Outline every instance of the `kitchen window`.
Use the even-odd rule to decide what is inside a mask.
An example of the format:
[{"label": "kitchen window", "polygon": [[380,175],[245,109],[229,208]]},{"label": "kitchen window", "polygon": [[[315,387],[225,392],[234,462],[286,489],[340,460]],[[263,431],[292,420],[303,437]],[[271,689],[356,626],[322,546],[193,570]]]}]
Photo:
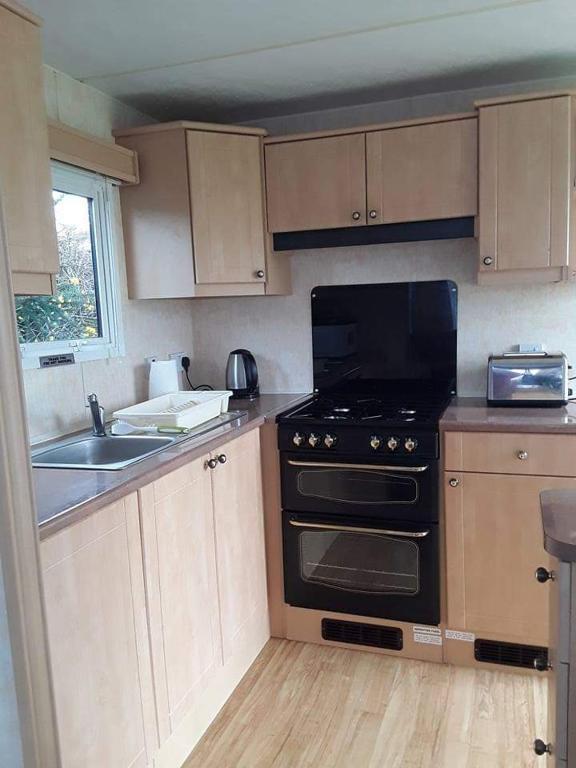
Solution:
[{"label": "kitchen window", "polygon": [[121,355],[122,351],[115,242],[113,220],[117,209],[113,182],[98,174],[54,163],[52,167],[53,197],[61,269],[56,277],[56,289],[53,296],[24,296],[16,298],[16,318],[24,368],[38,367],[40,356],[73,353],[76,361],[97,359]]}]

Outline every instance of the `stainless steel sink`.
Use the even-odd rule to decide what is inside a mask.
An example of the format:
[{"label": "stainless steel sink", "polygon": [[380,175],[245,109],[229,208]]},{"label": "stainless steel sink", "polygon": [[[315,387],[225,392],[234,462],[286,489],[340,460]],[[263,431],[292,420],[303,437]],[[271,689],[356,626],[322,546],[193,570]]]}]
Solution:
[{"label": "stainless steel sink", "polygon": [[32,463],[33,467],[48,468],[120,470],[166,448],[175,442],[176,437],[154,436],[89,436],[77,440],[38,451],[32,455]]}]

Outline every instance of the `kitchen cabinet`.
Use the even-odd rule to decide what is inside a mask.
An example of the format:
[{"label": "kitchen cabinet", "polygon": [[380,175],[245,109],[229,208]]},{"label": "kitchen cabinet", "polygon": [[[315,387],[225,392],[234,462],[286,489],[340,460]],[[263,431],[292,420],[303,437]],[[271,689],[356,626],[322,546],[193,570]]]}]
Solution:
[{"label": "kitchen cabinet", "polygon": [[266,185],[268,218],[268,228],[270,232],[298,231],[366,225],[366,172],[365,137],[363,133],[348,135],[289,141],[265,144]]},{"label": "kitchen cabinet", "polygon": [[253,430],[208,454],[162,477],[139,491],[149,628],[160,747],[154,763],[160,768],[181,765],[270,636],[268,615],[259,431]]},{"label": "kitchen cabinet", "polygon": [[573,251],[574,205],[575,152],[574,101],[573,96],[561,94],[542,98],[531,96],[479,102],[479,260],[480,280],[484,282],[525,280],[534,281],[555,281],[576,276]]},{"label": "kitchen cabinet", "polygon": [[381,224],[475,216],[477,211],[477,117],[471,116],[462,119],[371,132],[366,135],[368,224]]},{"label": "kitchen cabinet", "polygon": [[273,233],[475,216],[477,212],[477,118],[475,114],[462,114],[388,124],[325,134],[308,134],[297,136],[272,137],[265,140],[265,151],[268,229]]},{"label": "kitchen cabinet", "polygon": [[[544,551],[539,496],[544,489],[576,488],[573,465],[569,460],[576,450],[576,439],[569,435],[470,433],[448,433],[444,437],[444,488],[447,625],[450,629],[468,632],[477,638],[544,647],[548,645],[549,585],[538,583],[534,574],[538,567],[551,568],[551,557]],[[455,663],[472,661],[473,642],[446,643],[447,660]],[[565,460],[554,461],[561,455]]]},{"label": "kitchen cabinet", "polygon": [[38,19],[12,4],[0,2],[0,157],[1,201],[4,213],[8,251],[12,269],[14,291],[19,294],[52,294],[52,276],[59,271],[59,263],[54,216],[49,158],[47,123],[44,106],[41,31]]},{"label": "kitchen cabinet", "polygon": [[132,494],[41,542],[41,556],[50,654],[63,768],[147,767],[157,746],[157,739],[148,638],[137,496]]},{"label": "kitchen cabinet", "polygon": [[213,491],[217,560],[218,581],[224,664],[233,656],[235,648],[246,629],[258,614],[267,613],[267,596],[262,481],[259,433],[255,430],[226,445],[217,458],[219,465],[213,474]]},{"label": "kitchen cabinet", "polygon": [[287,293],[290,287],[287,257],[271,253],[264,229],[264,205],[262,159],[262,136],[266,133],[261,129],[182,122],[176,122],[114,132],[118,143],[139,153],[140,184],[122,187],[120,191],[125,240],[129,293],[132,298],[166,298]]}]

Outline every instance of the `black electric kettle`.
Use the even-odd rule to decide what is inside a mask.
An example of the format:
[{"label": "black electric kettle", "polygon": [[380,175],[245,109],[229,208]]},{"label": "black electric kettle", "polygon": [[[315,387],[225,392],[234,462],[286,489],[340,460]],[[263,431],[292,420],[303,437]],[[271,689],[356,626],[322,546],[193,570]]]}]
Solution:
[{"label": "black electric kettle", "polygon": [[259,396],[258,373],[256,362],[254,357],[251,352],[245,349],[235,349],[229,355],[226,370],[226,388],[232,391],[232,397],[236,399],[253,399]]}]

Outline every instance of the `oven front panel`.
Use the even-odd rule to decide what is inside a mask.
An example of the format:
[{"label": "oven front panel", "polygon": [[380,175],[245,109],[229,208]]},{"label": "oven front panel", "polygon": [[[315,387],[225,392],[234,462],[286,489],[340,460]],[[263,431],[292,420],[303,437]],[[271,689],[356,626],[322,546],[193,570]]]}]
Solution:
[{"label": "oven front panel", "polygon": [[288,604],[301,607],[437,625],[440,619],[439,590],[439,558],[438,527],[436,523],[416,524],[378,523],[370,519],[298,514],[284,511],[283,516],[285,599]]},{"label": "oven front panel", "polygon": [[380,461],[366,462],[344,457],[335,461],[316,459],[283,453],[281,462],[282,474],[282,508],[295,512],[330,514],[383,518],[402,521],[425,521],[436,522],[438,518],[438,471],[437,462],[433,460],[393,464]]}]

